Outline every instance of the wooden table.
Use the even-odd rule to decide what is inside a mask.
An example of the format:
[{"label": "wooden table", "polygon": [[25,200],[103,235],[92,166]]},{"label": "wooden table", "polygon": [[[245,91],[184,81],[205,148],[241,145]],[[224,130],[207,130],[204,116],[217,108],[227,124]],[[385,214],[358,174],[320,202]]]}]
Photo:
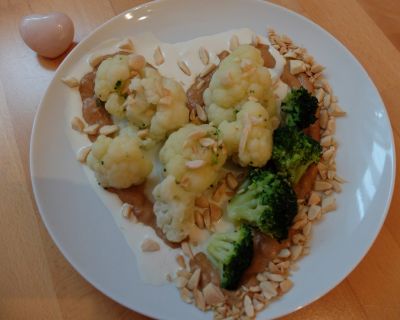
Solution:
[{"label": "wooden table", "polygon": [[[18,22],[23,15],[42,12],[59,11],[67,13],[75,21],[76,33],[75,40],[79,41],[97,26],[117,14],[144,1],[114,0],[68,0],[0,0],[0,180],[0,319],[148,319],[125,308],[106,297],[90,285],[69,265],[50,238],[41,220],[33,198],[29,173],[29,142],[33,120],[39,101],[62,58],[50,61],[38,57],[24,45],[18,33]],[[398,159],[400,148],[400,0],[274,0],[274,2],[305,15],[326,29],[346,45],[365,67],[381,93],[390,116],[397,146]],[[387,219],[374,245],[361,263],[342,283],[322,298],[284,319],[400,319],[400,192],[398,172],[393,199]]]}]

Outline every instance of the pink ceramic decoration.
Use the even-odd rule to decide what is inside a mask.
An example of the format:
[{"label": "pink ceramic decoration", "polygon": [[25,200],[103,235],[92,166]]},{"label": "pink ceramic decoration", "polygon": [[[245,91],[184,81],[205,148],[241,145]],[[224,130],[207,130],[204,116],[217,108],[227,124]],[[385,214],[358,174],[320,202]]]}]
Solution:
[{"label": "pink ceramic decoration", "polygon": [[19,27],[21,36],[25,43],[34,51],[40,55],[49,58],[54,58],[60,55],[68,49],[73,41],[74,33],[74,27],[71,19],[66,14],[55,12],[43,15],[39,14],[28,15],[22,18]]}]

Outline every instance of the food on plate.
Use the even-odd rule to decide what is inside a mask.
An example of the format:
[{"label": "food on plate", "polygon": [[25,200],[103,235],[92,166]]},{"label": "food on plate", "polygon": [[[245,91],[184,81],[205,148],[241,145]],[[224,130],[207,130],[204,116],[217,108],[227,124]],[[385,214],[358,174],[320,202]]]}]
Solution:
[{"label": "food on plate", "polygon": [[[274,299],[281,296],[293,287],[290,277],[295,262],[310,251],[312,223],[337,207],[334,192],[340,192],[343,181],[336,173],[335,157],[337,150],[335,117],[345,115],[322,72],[323,68],[303,49],[294,44],[289,38],[270,31],[267,38],[254,34],[250,29],[240,29],[175,44],[166,44],[147,34],[123,41],[113,50],[89,58],[91,68],[81,77],[79,88],[82,104],[82,116],[74,114],[71,127],[93,143],[79,149],[77,159],[93,171],[99,186],[119,197],[123,209],[113,216],[130,244],[142,244],[132,248],[138,260],[142,259],[141,272],[148,278],[162,278],[175,283],[183,301],[194,304],[202,311],[214,310],[215,319],[253,317]],[[76,81],[64,77],[63,82],[72,88],[78,87]]]},{"label": "food on plate", "polygon": [[213,262],[219,269],[221,277],[221,287],[229,290],[236,289],[238,286],[242,275],[246,269],[250,266],[253,254],[253,245],[252,232],[251,228],[244,224],[240,226],[237,230],[227,233],[215,233],[211,238],[207,247],[207,252]]},{"label": "food on plate", "polygon": [[133,185],[141,184],[151,172],[153,167],[153,163],[140,147],[140,142],[138,137],[129,133],[123,133],[113,138],[100,135],[93,144],[90,152],[87,157],[87,165],[95,172],[98,182],[104,187],[127,188]]},{"label": "food on plate", "polygon": [[269,170],[258,169],[254,169],[249,172],[249,177],[239,189],[237,193],[231,200],[227,207],[227,213],[229,218],[236,223],[245,223],[253,226],[264,233],[279,241],[287,239],[290,227],[297,212],[297,198],[289,182],[282,176]]}]

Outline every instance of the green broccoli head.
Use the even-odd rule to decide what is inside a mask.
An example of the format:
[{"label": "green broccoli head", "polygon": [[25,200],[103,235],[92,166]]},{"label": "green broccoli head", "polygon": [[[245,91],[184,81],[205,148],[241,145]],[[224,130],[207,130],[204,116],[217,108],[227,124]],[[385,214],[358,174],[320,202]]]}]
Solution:
[{"label": "green broccoli head", "polygon": [[286,126],[295,127],[300,130],[304,129],[308,127],[316,121],[315,115],[318,105],[318,100],[313,96],[303,87],[297,89],[292,89],[282,102],[281,109],[283,113],[283,122]]},{"label": "green broccoli head", "polygon": [[245,270],[250,266],[253,255],[253,244],[251,228],[245,225],[241,225],[238,230],[230,233],[217,233],[212,236],[207,247],[207,252],[213,263],[220,271],[221,277],[221,287],[229,290],[233,290],[237,288],[241,277]]},{"label": "green broccoli head", "polygon": [[260,169],[254,169],[249,173],[249,177],[240,188],[238,192],[228,205],[227,210],[229,218],[237,223],[246,223],[258,228],[262,232],[280,241],[285,240],[288,236],[288,231],[293,221],[294,216],[297,214],[297,200],[296,195],[289,182],[285,177],[270,170]]},{"label": "green broccoli head", "polygon": [[279,172],[286,174],[291,182],[294,185],[298,182],[311,163],[317,163],[320,159],[322,148],[319,143],[302,132],[290,127],[281,127],[274,131],[272,158],[273,163]]}]

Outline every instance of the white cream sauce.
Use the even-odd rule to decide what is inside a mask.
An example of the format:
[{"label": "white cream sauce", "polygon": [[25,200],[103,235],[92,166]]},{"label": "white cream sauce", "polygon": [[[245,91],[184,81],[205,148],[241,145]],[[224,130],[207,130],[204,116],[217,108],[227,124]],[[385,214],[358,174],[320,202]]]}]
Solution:
[{"label": "white cream sauce", "polygon": [[[150,33],[140,34],[131,39],[135,47],[135,52],[143,55],[149,63],[155,65],[153,55],[155,48],[159,46],[164,56],[165,62],[157,68],[162,75],[173,78],[180,82],[185,90],[189,88],[195,78],[204,68],[198,53],[200,46],[206,48],[210,56],[210,63],[220,64],[217,54],[224,50],[228,50],[231,37],[235,34],[239,39],[240,44],[250,44],[254,31],[245,28],[197,38],[189,41],[172,44],[162,42]],[[139,223],[135,223],[123,217],[120,211],[121,203],[117,196],[106,191],[99,187],[92,171],[84,165],[84,170],[91,184],[113,216],[116,223],[121,230],[127,242],[135,255],[141,277],[145,282],[157,285],[167,283],[166,274],[174,275],[179,267],[175,259],[178,254],[182,253],[180,249],[171,249],[157,236],[152,228]],[[79,134],[70,129],[70,119],[74,116],[81,115],[81,103],[79,95],[74,94],[68,103],[72,103],[72,108],[66,108],[66,116],[67,122],[66,133],[75,151],[89,143],[87,137]],[[286,60],[270,45],[269,50],[277,62],[274,68],[269,69],[273,82],[278,106],[288,91],[288,87],[280,79]],[[73,74],[65,75],[80,78],[91,70],[87,62],[92,54],[97,55],[113,53],[117,51],[116,44],[123,39],[113,39],[102,43],[94,50],[88,54],[85,61],[81,61],[74,67]],[[162,169],[157,156],[159,148],[154,148],[152,156],[154,160],[154,168],[146,184],[146,195],[152,200],[151,192],[156,184],[162,179]],[[194,227],[190,236],[191,241],[198,244],[192,251],[196,252],[204,250],[209,236],[209,232]],[[160,244],[160,251],[154,252],[142,252],[140,245],[146,239],[153,239]],[[233,229],[233,225],[224,218],[215,227],[216,231],[228,231]],[[177,64],[178,60],[183,60],[188,66],[191,71],[191,76],[188,76],[181,71]],[[270,44],[267,38],[259,36],[261,43]]]}]

